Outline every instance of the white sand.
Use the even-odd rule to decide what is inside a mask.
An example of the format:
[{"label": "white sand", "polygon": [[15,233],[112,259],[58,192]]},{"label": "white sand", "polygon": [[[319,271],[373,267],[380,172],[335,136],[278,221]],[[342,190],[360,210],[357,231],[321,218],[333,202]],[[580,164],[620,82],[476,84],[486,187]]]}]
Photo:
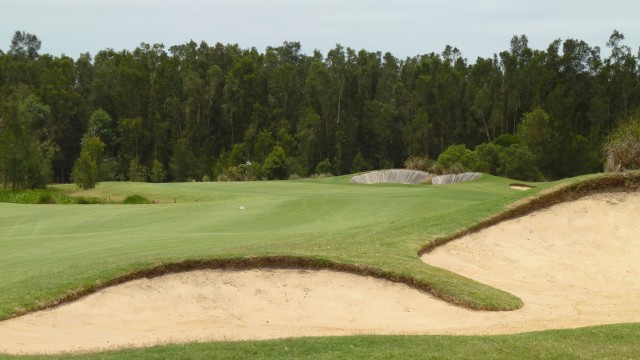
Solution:
[{"label": "white sand", "polygon": [[428,263],[448,269],[519,296],[526,303],[522,309],[510,312],[478,312],[452,306],[406,286],[372,278],[328,271],[285,270],[197,271],[134,281],[101,291],[71,304],[0,322],[0,353],[39,353],[94,350],[125,346],[142,346],[159,343],[189,341],[259,339],[299,336],[339,335],[368,333],[383,334],[498,334],[612,323],[640,321],[640,237],[636,222],[640,213],[640,193],[595,195],[574,202],[557,205],[525,217],[509,221],[443,246],[422,258]]},{"label": "white sand", "polygon": [[532,189],[532,187],[524,185],[517,185],[513,184],[515,185],[510,185],[510,188],[515,190],[524,191]]}]

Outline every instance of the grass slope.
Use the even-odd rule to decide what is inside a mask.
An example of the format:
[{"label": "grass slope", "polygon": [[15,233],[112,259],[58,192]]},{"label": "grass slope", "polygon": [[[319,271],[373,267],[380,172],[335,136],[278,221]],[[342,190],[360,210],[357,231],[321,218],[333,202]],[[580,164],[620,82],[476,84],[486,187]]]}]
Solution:
[{"label": "grass slope", "polygon": [[556,330],[513,335],[493,336],[362,336],[303,338],[262,341],[224,342],[160,346],[138,349],[131,349],[92,354],[49,356],[4,356],[0,355],[0,359],[17,360],[56,359],[89,360],[151,359],[369,359],[630,359],[637,358],[640,353],[640,324],[622,324],[567,330]]}]

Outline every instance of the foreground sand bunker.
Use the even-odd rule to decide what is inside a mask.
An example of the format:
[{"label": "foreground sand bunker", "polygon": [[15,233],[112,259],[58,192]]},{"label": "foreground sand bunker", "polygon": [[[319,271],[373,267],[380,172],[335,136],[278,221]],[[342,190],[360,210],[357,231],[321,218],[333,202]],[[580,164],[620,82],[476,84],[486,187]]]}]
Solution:
[{"label": "foreground sand bunker", "polygon": [[68,305],[0,322],[0,352],[20,352],[35,353],[88,350],[121,346],[142,346],[159,343],[202,340],[247,339],[372,333],[379,334],[497,334],[613,323],[640,321],[640,240],[635,222],[640,211],[640,193],[613,193],[590,196],[573,202],[558,205],[493,227],[447,244],[422,257],[427,263],[443,267],[517,295],[525,304],[521,310],[509,312],[478,312],[452,306],[406,286],[372,278],[328,271],[285,270],[199,271],[169,275],[152,279],[142,279],[104,290]]},{"label": "foreground sand bunker", "polygon": [[391,169],[385,170],[374,171],[354,176],[350,179],[354,183],[366,184],[385,183],[415,184],[418,184],[429,177],[429,173],[415,170],[399,169]]}]

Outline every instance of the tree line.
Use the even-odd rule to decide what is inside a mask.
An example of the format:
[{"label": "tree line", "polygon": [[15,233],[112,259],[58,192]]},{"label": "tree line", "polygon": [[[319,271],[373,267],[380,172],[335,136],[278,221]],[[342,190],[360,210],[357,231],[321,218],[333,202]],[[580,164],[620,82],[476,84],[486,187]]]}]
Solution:
[{"label": "tree line", "polygon": [[232,45],[189,42],[167,48],[161,44],[142,44],[132,51],[105,49],[92,56],[87,52],[76,59],[39,53],[41,41],[33,34],[16,32],[6,53],[0,50],[0,176],[5,186],[39,186],[49,181],[88,183],[107,180],[162,181],[258,179],[277,179],[321,173],[344,174],[371,169],[401,167],[407,158],[437,158],[452,144],[474,149],[479,145],[520,146],[532,155],[541,177],[552,179],[599,171],[603,167],[602,144],[618,124],[636,113],[640,105],[639,57],[624,42],[624,35],[614,30],[607,43],[608,56],[601,55],[601,49],[576,39],[556,40],[543,50],[529,48],[527,36],[513,36],[507,50],[470,63],[457,48],[448,46],[442,51],[400,59],[389,53],[358,51],[338,45],[326,53],[302,54],[300,42],[287,42],[261,52]]}]

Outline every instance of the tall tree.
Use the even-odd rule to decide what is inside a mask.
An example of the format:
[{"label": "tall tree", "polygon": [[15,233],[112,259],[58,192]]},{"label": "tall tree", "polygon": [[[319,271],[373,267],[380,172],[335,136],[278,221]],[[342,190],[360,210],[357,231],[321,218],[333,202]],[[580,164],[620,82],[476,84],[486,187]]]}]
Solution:
[{"label": "tall tree", "polygon": [[38,36],[22,31],[16,31],[11,41],[11,45],[9,50],[9,54],[20,57],[25,57],[28,59],[33,60],[38,57],[38,52],[41,46],[41,41],[36,37]]}]

